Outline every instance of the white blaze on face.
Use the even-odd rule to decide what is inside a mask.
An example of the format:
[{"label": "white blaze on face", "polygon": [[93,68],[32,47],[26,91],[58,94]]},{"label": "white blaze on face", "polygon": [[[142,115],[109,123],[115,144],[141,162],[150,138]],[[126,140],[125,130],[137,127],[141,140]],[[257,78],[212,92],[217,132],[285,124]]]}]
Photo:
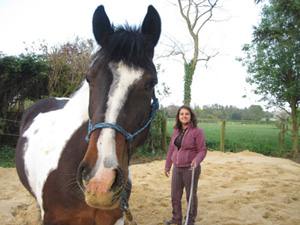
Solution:
[{"label": "white blaze on face", "polygon": [[[113,124],[116,124],[118,116],[127,99],[129,88],[134,84],[139,80],[140,80],[143,74],[143,70],[135,70],[132,68],[127,66],[122,62],[117,63],[110,63],[110,68],[113,74],[113,81],[109,92],[107,106],[107,110],[105,114],[105,122]],[[97,143],[98,154],[98,158],[96,166],[94,169],[100,171],[104,168],[117,168],[118,164],[116,153],[116,147],[115,140],[116,130],[109,128],[103,128]]]}]

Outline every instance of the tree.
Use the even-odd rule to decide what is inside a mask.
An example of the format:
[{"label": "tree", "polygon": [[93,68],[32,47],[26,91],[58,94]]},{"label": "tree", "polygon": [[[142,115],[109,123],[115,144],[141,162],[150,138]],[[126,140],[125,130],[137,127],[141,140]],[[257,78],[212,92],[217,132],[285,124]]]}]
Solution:
[{"label": "tree", "polygon": [[262,119],[264,115],[263,108],[261,106],[257,105],[251,105],[248,110],[249,111],[250,119],[251,120],[258,121]]},{"label": "tree", "polygon": [[239,112],[234,112],[231,117],[232,120],[241,120],[242,118],[241,113]]},{"label": "tree", "polygon": [[[300,109],[299,111],[300,95],[300,35],[300,0],[270,0],[270,4],[263,7],[261,20],[259,26],[254,28],[252,43],[244,45],[243,50],[246,54],[245,58],[240,60],[247,66],[249,76],[246,81],[256,87],[255,93],[263,96],[261,100],[268,101],[269,106],[277,106],[285,110],[291,115],[292,121],[292,135],[293,139],[292,150],[292,156],[297,158],[299,137],[298,137]],[[286,110],[287,106],[291,110]]]},{"label": "tree", "polygon": [[[24,107],[24,103],[26,99],[35,100],[39,98],[43,95],[47,93],[46,87],[47,85],[47,77],[49,70],[48,66],[43,57],[44,56],[31,54],[32,55],[8,56],[4,56],[0,57],[0,100],[1,118],[7,118],[7,111],[11,109],[15,109],[12,111],[22,111]],[[38,89],[35,87],[39,87]]]},{"label": "tree", "polygon": [[164,109],[166,116],[166,117],[171,118],[175,118],[176,116],[176,114],[180,107],[178,106],[172,105],[170,105]]},{"label": "tree", "polygon": [[[15,56],[10,56],[0,55],[0,118],[7,120],[14,121],[19,119],[19,112],[22,112],[24,109],[24,105],[26,100],[35,100],[41,98],[41,96],[47,94],[47,76],[49,72],[49,68],[42,55],[30,54],[25,55]],[[15,127],[13,123],[4,123],[2,132],[6,133],[10,133],[11,128]],[[0,142],[4,142],[1,140]]]},{"label": "tree", "polygon": [[225,106],[224,111],[225,118],[223,119],[232,120],[230,119],[235,120],[240,120],[242,119],[242,115],[241,110],[236,107],[235,107],[231,105],[229,106]]},{"label": "tree", "polygon": [[48,77],[48,89],[50,97],[57,97],[68,96],[73,93],[77,89],[83,78],[83,74],[90,64],[91,62],[91,56],[94,49],[94,41],[90,39],[84,40],[77,37],[74,42],[67,42],[63,44],[56,46],[51,47],[49,51],[46,45],[42,46],[42,48],[50,67],[50,73]]},{"label": "tree", "polygon": [[218,0],[210,1],[212,0],[203,0],[199,1],[195,0],[177,0],[178,2],[180,14],[184,20],[187,26],[189,34],[192,40],[192,57],[188,58],[186,49],[184,51],[183,45],[177,40],[170,40],[173,42],[172,51],[171,55],[181,55],[183,60],[184,68],[184,98],[183,103],[190,106],[191,98],[191,87],[194,75],[197,65],[198,61],[209,61],[210,58],[217,54],[209,55],[200,49],[199,38],[200,32],[206,23],[211,19],[213,15],[213,11],[217,4]]},{"label": "tree", "polygon": [[195,105],[194,107],[194,111],[197,117],[197,118],[201,118],[203,112],[201,108],[199,107],[201,106]]}]

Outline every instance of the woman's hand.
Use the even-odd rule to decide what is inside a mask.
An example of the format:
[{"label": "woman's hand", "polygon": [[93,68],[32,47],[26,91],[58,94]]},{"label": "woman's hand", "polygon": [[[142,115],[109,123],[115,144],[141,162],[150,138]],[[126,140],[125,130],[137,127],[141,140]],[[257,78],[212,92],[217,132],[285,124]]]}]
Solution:
[{"label": "woman's hand", "polygon": [[196,169],[197,165],[198,167],[197,162],[193,161],[191,164],[191,168],[192,168]]},{"label": "woman's hand", "polygon": [[170,171],[166,170],[164,170],[164,173],[166,177],[169,177],[170,173]]}]

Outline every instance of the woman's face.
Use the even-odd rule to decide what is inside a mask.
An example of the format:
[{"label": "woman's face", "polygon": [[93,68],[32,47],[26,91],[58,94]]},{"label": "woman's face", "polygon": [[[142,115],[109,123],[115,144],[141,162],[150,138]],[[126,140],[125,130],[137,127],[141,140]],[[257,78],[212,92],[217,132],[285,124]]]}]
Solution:
[{"label": "woman's face", "polygon": [[191,115],[189,111],[190,110],[188,110],[184,108],[182,108],[179,113],[179,121],[183,124],[181,125],[186,125],[190,123],[191,119]]}]

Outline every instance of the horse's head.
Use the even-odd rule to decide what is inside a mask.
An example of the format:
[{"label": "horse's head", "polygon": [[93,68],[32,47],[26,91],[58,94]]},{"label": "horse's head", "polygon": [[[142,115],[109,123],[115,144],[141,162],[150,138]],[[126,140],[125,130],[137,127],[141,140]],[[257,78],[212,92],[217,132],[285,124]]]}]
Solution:
[{"label": "horse's head", "polygon": [[159,15],[152,5],[148,7],[148,11],[140,28],[136,28],[124,27],[114,28],[111,24],[104,10],[104,6],[99,6],[94,13],[93,22],[93,30],[96,41],[102,47],[96,55],[94,61],[86,73],[86,80],[89,84],[90,88],[89,107],[89,116],[92,130],[89,133],[89,142],[87,151],[78,171],[78,181],[85,194],[85,202],[92,207],[103,209],[110,209],[118,207],[120,202],[121,196],[128,179],[128,167],[130,155],[135,148],[144,142],[148,131],[148,127],[140,132],[130,141],[126,135],[118,130],[111,128],[114,126],[131,134],[141,129],[149,120],[151,116],[151,101],[154,91],[154,87],[157,82],[157,76],[155,67],[152,61],[154,53],[154,48],[158,41],[161,30],[161,23]]}]

